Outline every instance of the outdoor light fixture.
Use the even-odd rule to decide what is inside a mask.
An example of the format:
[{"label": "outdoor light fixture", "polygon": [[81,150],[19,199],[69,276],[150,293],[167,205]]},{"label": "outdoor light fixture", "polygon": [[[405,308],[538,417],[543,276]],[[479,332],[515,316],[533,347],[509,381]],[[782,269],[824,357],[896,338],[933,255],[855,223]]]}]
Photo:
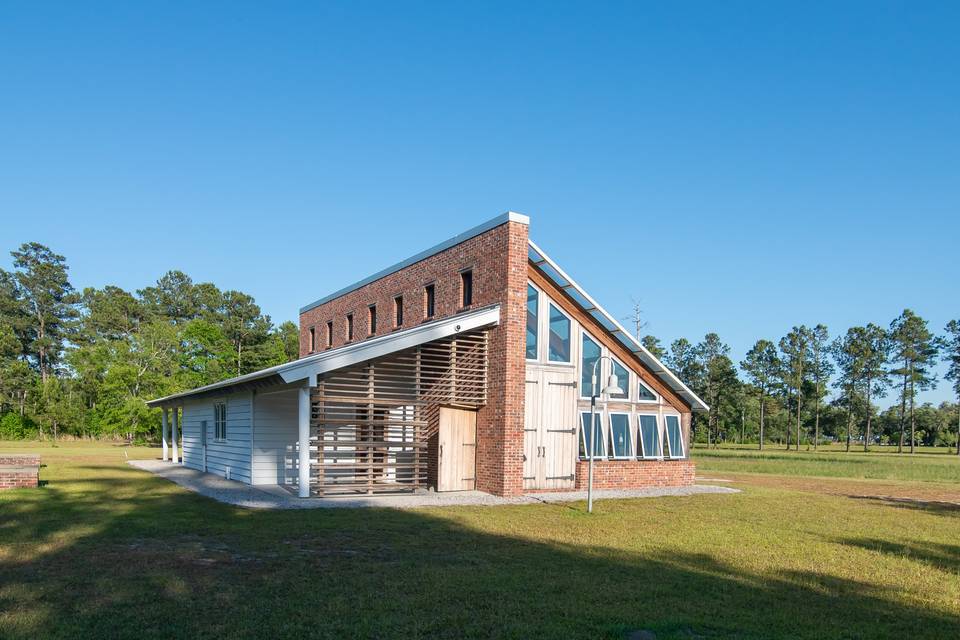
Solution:
[{"label": "outdoor light fixture", "polygon": [[618,385],[617,376],[611,373],[608,379],[607,384],[602,390],[598,390],[597,385],[598,370],[600,363],[604,360],[613,360],[608,356],[601,356],[596,361],[594,365],[591,380],[591,403],[590,422],[588,426],[589,440],[584,437],[588,458],[588,494],[587,509],[588,513],[592,513],[593,464],[596,448],[595,411],[597,398],[602,395],[606,396],[623,394],[624,392]]}]

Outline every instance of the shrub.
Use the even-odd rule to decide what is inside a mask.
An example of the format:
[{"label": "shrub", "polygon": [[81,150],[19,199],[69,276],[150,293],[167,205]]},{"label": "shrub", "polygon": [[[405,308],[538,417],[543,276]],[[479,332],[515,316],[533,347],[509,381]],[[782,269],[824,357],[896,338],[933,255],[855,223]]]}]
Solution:
[{"label": "shrub", "polygon": [[14,412],[8,412],[0,415],[0,439],[15,440],[37,437],[37,429],[35,424],[30,418]]}]

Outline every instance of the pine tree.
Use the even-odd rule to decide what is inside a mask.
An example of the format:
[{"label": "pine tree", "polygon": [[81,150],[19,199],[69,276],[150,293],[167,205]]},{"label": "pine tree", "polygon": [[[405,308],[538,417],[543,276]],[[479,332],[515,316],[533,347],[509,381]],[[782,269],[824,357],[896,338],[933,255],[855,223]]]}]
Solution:
[{"label": "pine tree", "polygon": [[893,343],[893,357],[900,367],[893,372],[902,377],[900,424],[900,436],[898,452],[902,452],[907,409],[910,417],[910,452],[914,454],[916,437],[915,402],[917,387],[922,390],[931,387],[936,381],[936,377],[931,370],[936,361],[939,346],[939,342],[927,327],[927,321],[918,316],[910,309],[905,309],[902,314],[891,323],[890,335]]},{"label": "pine tree", "polygon": [[810,369],[814,384],[815,412],[814,449],[817,450],[820,437],[820,411],[821,403],[826,392],[826,388],[834,369],[829,352],[829,335],[827,327],[823,324],[819,324],[810,331]]},{"label": "pine tree", "polygon": [[757,341],[740,364],[759,394],[759,450],[763,449],[765,433],[765,416],[766,402],[771,390],[776,383],[777,376],[781,366],[776,349],[772,342],[762,339]]},{"label": "pine tree", "polygon": [[[801,430],[802,392],[803,386],[809,374],[808,364],[810,359],[810,330],[805,326],[801,325],[800,327],[795,327],[785,336],[779,342],[783,367],[783,377],[786,387],[793,390],[796,403],[796,450],[799,451]],[[787,449],[791,448],[788,429],[787,444]]]},{"label": "pine tree", "polygon": [[957,398],[957,455],[960,456],[960,321],[956,320],[952,320],[946,325],[946,330],[948,334],[944,342],[944,346],[948,365],[948,370],[946,374],[946,379],[954,381],[953,390]]}]

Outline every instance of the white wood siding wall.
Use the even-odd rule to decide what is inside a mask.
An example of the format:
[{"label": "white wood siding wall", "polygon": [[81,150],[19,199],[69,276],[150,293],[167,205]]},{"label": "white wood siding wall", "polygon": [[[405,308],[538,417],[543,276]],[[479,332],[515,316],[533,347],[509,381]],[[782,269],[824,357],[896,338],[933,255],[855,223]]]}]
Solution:
[{"label": "white wood siding wall", "polygon": [[255,396],[254,407],[254,420],[255,430],[253,448],[253,485],[274,484],[296,485],[298,455],[297,451],[298,429],[298,391],[293,389],[271,393],[260,393]]},{"label": "white wood siding wall", "polygon": [[[206,471],[224,477],[229,473],[230,478],[247,483],[251,481],[250,472],[251,394],[244,392],[225,396],[184,401],[182,423],[184,465],[202,471],[204,467],[201,434],[202,424],[206,421],[207,438]],[[213,407],[215,402],[224,402],[227,406],[227,440],[220,441],[214,440],[214,412]]]}]

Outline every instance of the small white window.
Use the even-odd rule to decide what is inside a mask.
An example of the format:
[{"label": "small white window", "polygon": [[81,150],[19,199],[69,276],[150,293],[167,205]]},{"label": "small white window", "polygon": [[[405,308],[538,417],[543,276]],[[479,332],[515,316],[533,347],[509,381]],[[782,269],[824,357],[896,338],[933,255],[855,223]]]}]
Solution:
[{"label": "small white window", "polygon": [[669,457],[673,459],[678,459],[684,457],[682,432],[680,426],[679,416],[673,415],[665,415],[666,431],[666,439],[669,450]]},{"label": "small white window", "polygon": [[655,393],[640,380],[638,383],[638,401],[643,402],[657,402],[657,397]]},{"label": "small white window", "polygon": [[619,459],[625,459],[633,457],[633,449],[630,424],[630,416],[626,413],[609,413],[609,422],[610,448],[612,457]]},{"label": "small white window", "polygon": [[549,322],[548,357],[549,361],[554,362],[570,362],[571,354],[571,322],[569,318],[554,305],[550,304]]},{"label": "small white window", "polygon": [[590,449],[590,445],[593,444],[593,455],[594,459],[600,459],[605,457],[605,446],[601,421],[601,416],[598,412],[594,414],[594,426],[592,438],[588,427],[590,420],[590,412],[581,412],[581,418],[580,441],[580,459],[587,459],[587,453]]},{"label": "small white window", "polygon": [[656,415],[639,415],[638,418],[640,451],[639,452],[641,458],[648,459],[653,459],[662,458],[662,446],[659,427]]},{"label": "small white window", "polygon": [[227,434],[226,403],[219,402],[214,404],[214,423],[215,431],[214,436],[215,440],[222,441],[227,439]]}]

